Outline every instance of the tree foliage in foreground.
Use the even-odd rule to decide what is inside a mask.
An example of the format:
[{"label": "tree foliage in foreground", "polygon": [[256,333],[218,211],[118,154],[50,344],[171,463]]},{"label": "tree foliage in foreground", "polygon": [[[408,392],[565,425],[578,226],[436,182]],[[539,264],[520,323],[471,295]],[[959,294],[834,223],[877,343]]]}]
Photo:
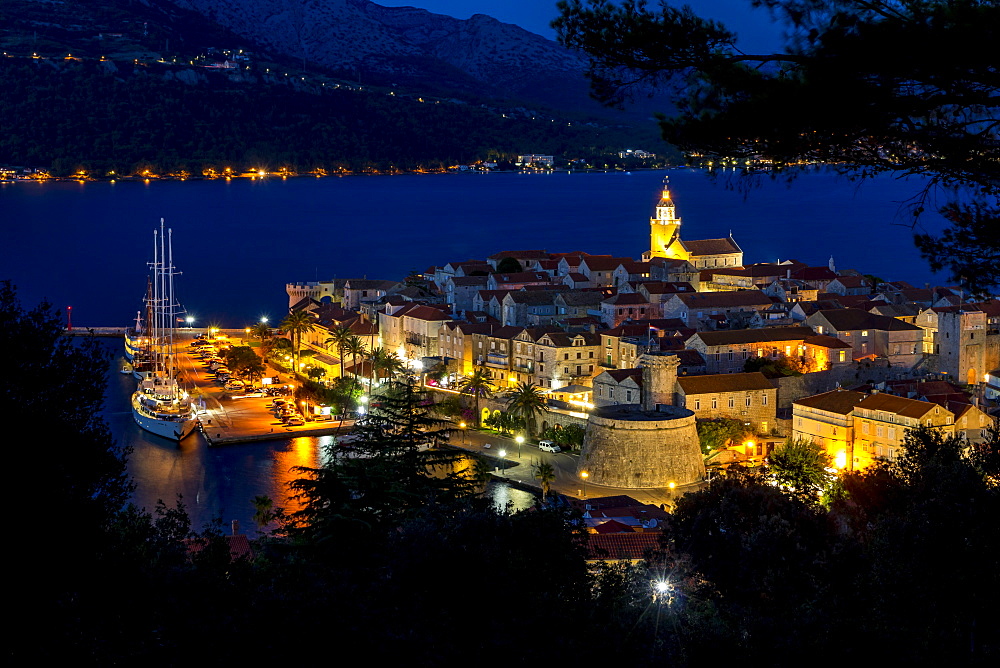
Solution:
[{"label": "tree foliage in foreground", "polygon": [[[753,6],[764,8],[787,28],[785,46],[772,53],[746,53],[737,46],[735,33],[719,22],[698,17],[690,7],[661,3],[652,9],[644,0],[562,0],[556,26],[561,43],[587,53],[595,98],[616,105],[653,87],[668,86],[674,90],[678,115],[661,121],[664,139],[688,153],[716,160],[769,161],[776,169],[809,161],[830,164],[855,177],[886,173],[927,177],[929,185],[915,196],[911,211],[917,217],[928,207],[937,205],[952,225],[942,234],[920,233],[915,241],[933,268],[947,268],[955,279],[980,292],[1000,284],[1000,134],[1000,77],[995,46],[1000,40],[1000,4],[989,0],[749,0]],[[936,205],[936,185],[948,203]]]},{"label": "tree foliage in foreground", "polygon": [[682,497],[664,535],[662,565],[677,584],[677,625],[684,631],[675,652],[693,665],[730,659],[773,665],[794,665],[807,647],[824,661],[902,662],[925,665],[947,661],[970,665],[990,665],[1000,654],[1000,635],[991,623],[1000,577],[993,565],[1000,542],[1000,530],[992,519],[1000,509],[1000,434],[995,430],[983,446],[971,446],[961,437],[946,437],[935,431],[923,428],[908,431],[900,460],[841,476],[838,497],[825,508],[795,491],[771,484],[772,471],[738,469],[714,481],[707,489]]},{"label": "tree foliage in foreground", "polygon": [[808,440],[796,439],[789,439],[768,456],[768,468],[776,484],[785,488],[792,494],[806,502],[816,502],[821,494],[828,490],[833,480],[833,474],[828,472],[832,465],[831,457],[826,453],[823,447]]}]

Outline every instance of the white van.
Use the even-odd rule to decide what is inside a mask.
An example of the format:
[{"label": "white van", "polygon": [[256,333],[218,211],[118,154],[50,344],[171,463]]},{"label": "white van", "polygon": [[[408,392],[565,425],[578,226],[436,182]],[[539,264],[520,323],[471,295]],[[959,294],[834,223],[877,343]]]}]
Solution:
[{"label": "white van", "polygon": [[540,450],[548,452],[557,453],[561,452],[561,447],[550,440],[540,440],[538,446]]}]

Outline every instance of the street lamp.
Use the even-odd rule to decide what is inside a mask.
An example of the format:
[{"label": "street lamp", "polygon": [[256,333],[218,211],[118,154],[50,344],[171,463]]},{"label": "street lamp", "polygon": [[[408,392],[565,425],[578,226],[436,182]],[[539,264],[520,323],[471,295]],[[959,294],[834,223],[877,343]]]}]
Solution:
[{"label": "street lamp", "polygon": [[503,448],[498,451],[498,454],[501,459],[502,473],[500,475],[505,476],[505,459],[506,452]]},{"label": "street lamp", "polygon": [[518,445],[518,459],[521,460],[521,445],[524,443],[525,439],[523,435],[518,435],[515,439]]},{"label": "street lamp", "polygon": [[653,601],[661,603],[671,604],[673,600],[673,585],[667,580],[653,580],[651,583]]},{"label": "street lamp", "polygon": [[580,472],[580,476],[583,481],[583,495],[585,499],[587,496],[587,487],[586,489],[587,480],[589,477],[589,472],[585,470]]},{"label": "street lamp", "polygon": [[467,444],[466,443],[467,426],[465,422],[461,422],[460,425],[463,435],[463,445]]}]

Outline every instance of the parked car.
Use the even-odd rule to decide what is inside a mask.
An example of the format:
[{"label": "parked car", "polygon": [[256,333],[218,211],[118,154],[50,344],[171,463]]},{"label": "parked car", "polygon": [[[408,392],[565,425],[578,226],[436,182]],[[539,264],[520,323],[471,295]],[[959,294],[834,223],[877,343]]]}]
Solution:
[{"label": "parked car", "polygon": [[548,452],[557,453],[561,452],[561,447],[550,440],[540,440],[538,446],[540,450]]},{"label": "parked car", "polygon": [[301,416],[296,415],[288,418],[285,423],[288,426],[303,426],[305,423]]}]

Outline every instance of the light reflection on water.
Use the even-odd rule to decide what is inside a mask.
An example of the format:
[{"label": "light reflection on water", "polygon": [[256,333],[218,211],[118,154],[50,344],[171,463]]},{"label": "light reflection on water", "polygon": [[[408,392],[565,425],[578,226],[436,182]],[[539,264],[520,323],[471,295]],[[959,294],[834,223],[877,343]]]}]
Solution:
[{"label": "light reflection on water", "polygon": [[[270,441],[209,448],[205,440],[197,433],[179,445],[144,432],[133,423],[129,407],[129,398],[135,387],[134,379],[118,372],[121,367],[120,340],[108,339],[104,343],[115,357],[109,368],[110,379],[104,416],[118,442],[133,449],[129,462],[129,471],[136,483],[134,498],[137,505],[152,512],[159,498],[172,505],[178,494],[182,496],[195,528],[199,529],[215,519],[220,519],[227,528],[234,519],[238,521],[243,532],[254,535],[252,498],[261,495],[271,496],[276,506],[291,512],[300,506],[290,495],[288,484],[300,476],[295,467],[319,467],[328,448],[334,442],[335,436],[286,438]],[[511,503],[514,510],[530,507],[534,502],[534,494],[493,482],[487,488],[486,493],[499,508]]]}]

